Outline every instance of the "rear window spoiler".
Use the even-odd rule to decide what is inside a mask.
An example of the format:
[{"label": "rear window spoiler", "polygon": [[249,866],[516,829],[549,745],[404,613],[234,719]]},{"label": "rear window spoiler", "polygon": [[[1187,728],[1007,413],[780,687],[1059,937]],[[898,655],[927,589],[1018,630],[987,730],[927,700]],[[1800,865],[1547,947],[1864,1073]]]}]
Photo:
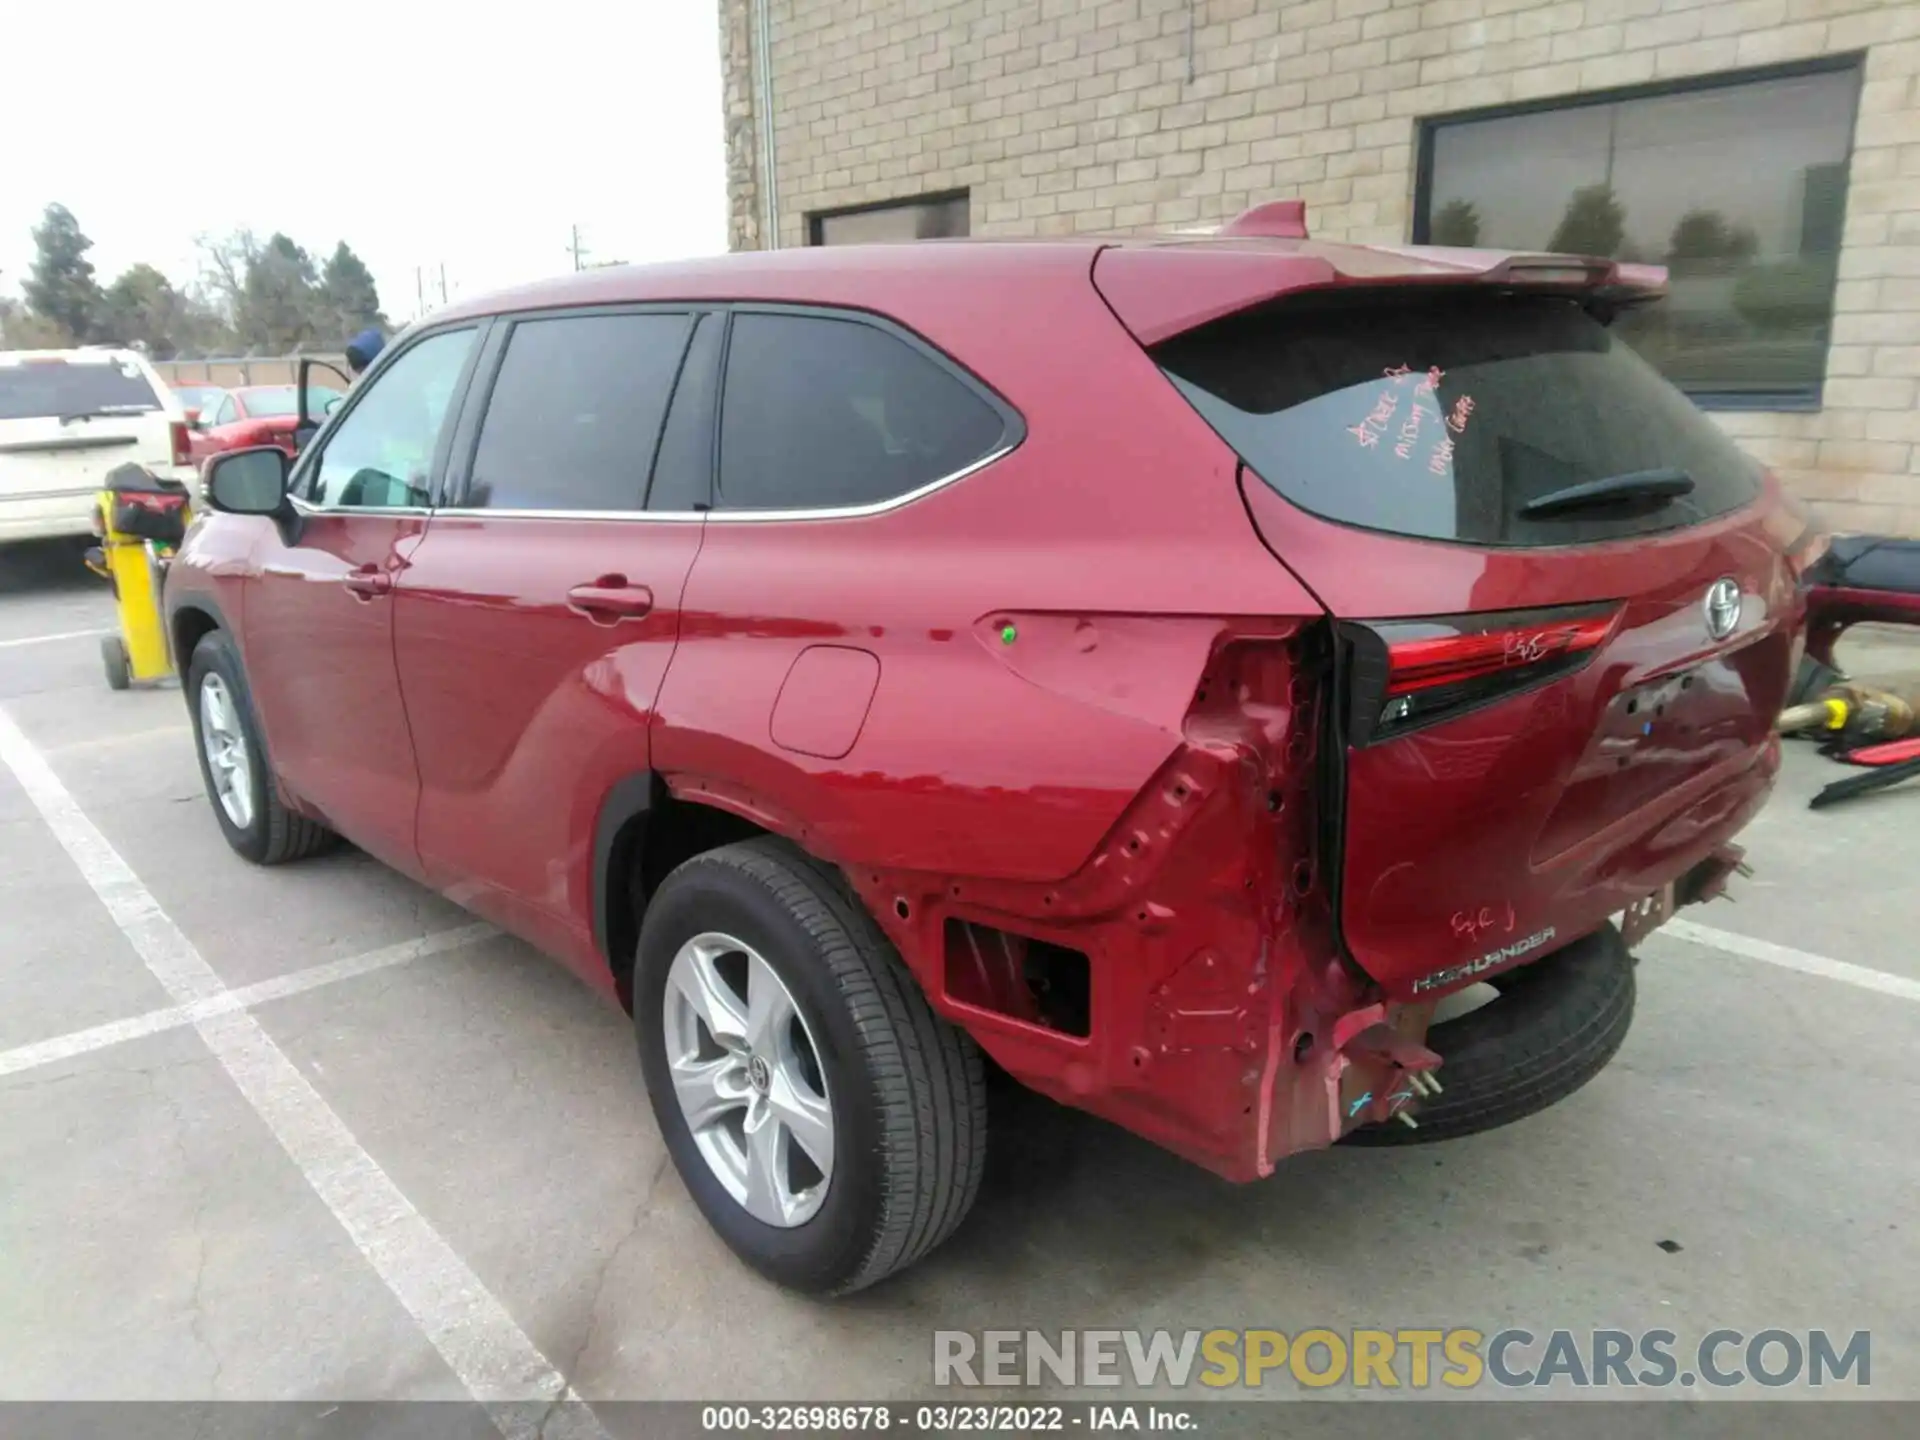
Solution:
[{"label": "rear window spoiler", "polygon": [[1302,291],[1358,286],[1471,284],[1567,295],[1578,300],[1605,324],[1624,310],[1659,300],[1667,293],[1666,268],[1593,257],[1433,247],[1345,246],[1227,229],[1216,238],[1108,246],[1097,255],[1093,273],[1095,287],[1138,342],[1149,347],[1211,321]]},{"label": "rear window spoiler", "polygon": [[1511,256],[1484,273],[1487,280],[1532,290],[1566,288],[1580,292],[1584,297],[1622,308],[1655,302],[1667,294],[1668,271],[1664,266],[1622,262],[1602,258],[1543,254]]}]

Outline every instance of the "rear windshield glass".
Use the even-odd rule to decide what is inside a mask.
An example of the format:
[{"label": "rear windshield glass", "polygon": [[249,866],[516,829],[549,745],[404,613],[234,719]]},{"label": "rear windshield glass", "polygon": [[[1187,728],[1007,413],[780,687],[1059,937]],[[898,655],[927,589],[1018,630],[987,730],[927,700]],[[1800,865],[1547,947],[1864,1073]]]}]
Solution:
[{"label": "rear windshield glass", "polygon": [[113,363],[34,360],[0,365],[0,420],[48,417],[80,417],[142,413],[162,408],[152,388],[138,369]]},{"label": "rear windshield glass", "polygon": [[[1759,470],[1718,428],[1608,330],[1568,300],[1480,294],[1427,300],[1351,293],[1297,300],[1223,319],[1165,342],[1153,351],[1165,374],[1267,485],[1300,507],[1331,520],[1401,535],[1488,545],[1551,545],[1599,541],[1681,527],[1738,508],[1759,493]],[[1692,478],[1692,494],[1660,504],[1578,509],[1532,519],[1518,513],[1530,502],[1571,486],[1642,472],[1675,469]]]}]

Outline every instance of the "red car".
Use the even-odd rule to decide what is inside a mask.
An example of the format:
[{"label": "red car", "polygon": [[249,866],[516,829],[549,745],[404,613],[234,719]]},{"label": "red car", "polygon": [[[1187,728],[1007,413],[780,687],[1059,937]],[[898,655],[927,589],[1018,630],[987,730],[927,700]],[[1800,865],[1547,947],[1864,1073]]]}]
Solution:
[{"label": "red car", "polygon": [[[298,417],[298,394],[294,385],[241,386],[204,395],[191,437],[192,454],[196,464],[212,454],[265,445],[277,446],[291,455],[295,452],[294,432]],[[310,401],[315,417],[323,414],[327,406],[341,398],[338,390],[310,388]]]},{"label": "red car", "polygon": [[207,383],[180,382],[170,384],[170,388],[180,403],[190,424],[196,422],[201,411],[212,405],[217,405],[226,392],[223,387]]},{"label": "red car", "polygon": [[[679,1172],[711,1223],[748,1262],[789,1286],[844,1293],[913,1261],[955,1229],[976,1194],[987,1136],[982,1060],[1240,1182],[1342,1137],[1423,1141],[1507,1122],[1575,1090],[1614,1053],[1633,1012],[1629,938],[1724,884],[1780,762],[1771,729],[1800,646],[1802,515],[1763,472],[1606,328],[1618,309],[1658,295],[1662,274],[1594,259],[1316,244],[1287,210],[1253,212],[1220,238],[819,248],[588,273],[457,306],[392,344],[294,463],[276,449],[217,456],[206,472],[211,504],[170,571],[165,601],[216,819],[239,854],[269,864],[309,854],[336,833],[547,950],[633,1015],[648,1093]],[[1498,997],[1457,1017],[1435,1005],[1483,980]]]}]

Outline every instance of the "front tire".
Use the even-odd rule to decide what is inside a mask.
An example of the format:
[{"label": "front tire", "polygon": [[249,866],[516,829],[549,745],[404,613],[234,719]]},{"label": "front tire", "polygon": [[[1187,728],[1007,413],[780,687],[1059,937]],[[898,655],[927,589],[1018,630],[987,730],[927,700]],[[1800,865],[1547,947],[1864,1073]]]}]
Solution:
[{"label": "front tire", "polygon": [[325,826],[292,812],[279,798],[237,651],[225,633],[216,629],[202,638],[193,652],[185,687],[204,784],[216,819],[230,847],[248,861],[263,865],[279,864],[306,857],[330,845],[336,837]]},{"label": "front tire", "polygon": [[958,1227],[977,1195],[985,1155],[985,1083],[979,1054],[968,1037],[936,1016],[903,962],[835,872],[779,840],[762,839],[724,847],[683,863],[658,889],[646,911],[635,964],[634,1019],[646,1085],[667,1147],[697,1206],[739,1257],[773,1281],[806,1292],[831,1295],[857,1291],[922,1258]]}]

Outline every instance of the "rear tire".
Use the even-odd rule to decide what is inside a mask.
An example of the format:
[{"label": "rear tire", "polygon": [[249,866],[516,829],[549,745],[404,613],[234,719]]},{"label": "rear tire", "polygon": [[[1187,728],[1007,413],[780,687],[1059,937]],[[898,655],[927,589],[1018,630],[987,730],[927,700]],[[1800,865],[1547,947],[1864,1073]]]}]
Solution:
[{"label": "rear tire", "polygon": [[102,638],[100,647],[102,659],[108,685],[114,691],[124,691],[130,688],[131,674],[129,657],[123,641],[119,636],[110,635]]},{"label": "rear tire", "polygon": [[1545,1109],[1579,1089],[1602,1070],[1623,1043],[1631,1024],[1636,994],[1634,963],[1616,928],[1611,925],[1543,958],[1490,981],[1500,996],[1481,1007],[1430,1028],[1425,1043],[1444,1059],[1436,1075],[1444,1088],[1441,1095],[1423,1101],[1413,1113],[1418,1129],[1393,1122],[1362,1127],[1345,1137],[1345,1143],[1360,1145],[1425,1144],[1492,1129]]},{"label": "rear tire", "polygon": [[[835,870],[770,837],[731,845],[694,857],[674,871],[654,894],[642,924],[633,987],[636,1032],[648,1093],[666,1145],[696,1204],[719,1235],[746,1263],[779,1284],[815,1294],[838,1295],[862,1289],[923,1257],[956,1229],[977,1196],[985,1155],[986,1101],[981,1059],[970,1038],[935,1015],[904,963]],[[750,1036],[754,978],[770,970],[779,983],[768,990],[797,1010],[814,1082],[805,1087],[831,1119],[829,1170],[805,1162],[782,1170],[782,1197],[795,1190],[807,1197],[771,1224],[750,1212],[757,1191],[726,1166],[737,1137],[753,1126],[754,1105],[771,1102],[766,1063],[775,1047],[686,1020],[688,956],[721,974]],[[698,1066],[733,1066],[722,1052],[738,1057],[740,1074],[712,1089],[726,1095],[726,1120],[702,1120],[697,1140],[688,1080]],[[795,1130],[781,1166],[806,1143]],[[724,977],[748,976],[748,989]]]},{"label": "rear tire", "polygon": [[[232,850],[255,864],[276,865],[307,857],[331,846],[337,838],[330,829],[289,809],[280,797],[237,651],[225,633],[217,629],[206,634],[195,647],[184,686],[204,783],[214,816]],[[239,757],[236,764],[217,768],[208,743],[210,710],[229,729],[225,755]],[[228,798],[223,799],[221,777],[229,779]]]}]

